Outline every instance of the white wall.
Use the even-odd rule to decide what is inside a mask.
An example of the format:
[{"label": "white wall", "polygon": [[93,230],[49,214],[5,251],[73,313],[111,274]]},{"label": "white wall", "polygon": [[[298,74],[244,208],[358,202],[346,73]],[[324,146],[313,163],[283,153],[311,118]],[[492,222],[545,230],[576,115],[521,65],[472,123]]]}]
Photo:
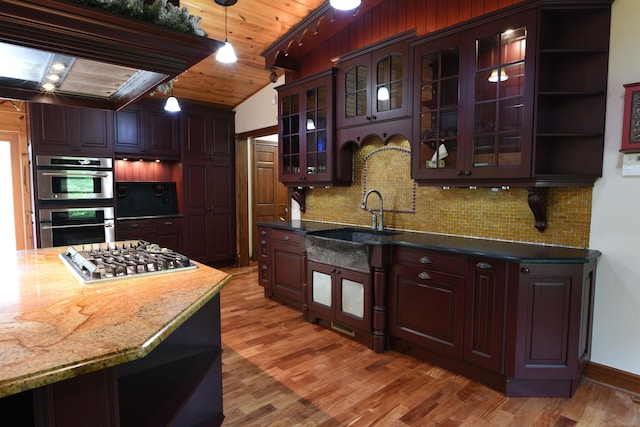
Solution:
[{"label": "white wall", "polygon": [[[594,187],[590,247],[602,251],[603,255],[598,266],[596,290],[592,351],[592,361],[625,371],[640,375],[640,178],[621,177],[621,156],[619,152],[622,134],[622,122],[624,91],[622,84],[640,82],[640,55],[636,56],[638,52],[637,42],[640,38],[640,7],[637,0],[615,0],[613,4],[606,127],[603,177],[597,181]],[[236,127],[237,133],[277,125],[277,108],[270,103],[278,83],[268,87],[236,108]]]},{"label": "white wall", "polygon": [[609,69],[606,131],[603,176],[594,186],[590,247],[602,251],[603,255],[598,266],[596,289],[592,354],[592,361],[625,371],[640,375],[640,249],[640,177],[621,177],[622,156],[619,152],[622,136],[622,117],[624,105],[624,84],[640,82],[640,56],[636,56],[638,52],[637,42],[640,38],[640,6],[637,0],[614,0],[613,5]]},{"label": "white wall", "polygon": [[284,76],[281,76],[275,84],[271,83],[235,108],[236,113],[235,120],[235,133],[241,133],[264,128],[277,125],[277,94],[276,87],[284,83]]}]

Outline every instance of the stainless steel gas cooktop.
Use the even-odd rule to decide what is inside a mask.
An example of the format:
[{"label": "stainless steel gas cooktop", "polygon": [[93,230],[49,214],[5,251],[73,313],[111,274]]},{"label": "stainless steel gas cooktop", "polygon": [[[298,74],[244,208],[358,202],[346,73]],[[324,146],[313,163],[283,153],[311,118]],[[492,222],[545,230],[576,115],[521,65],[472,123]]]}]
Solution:
[{"label": "stainless steel gas cooktop", "polygon": [[142,240],[100,243],[70,246],[65,253],[61,253],[60,257],[63,261],[75,274],[81,281],[87,283],[165,273],[197,268],[188,257],[166,248],[162,248],[156,244],[152,244]]}]

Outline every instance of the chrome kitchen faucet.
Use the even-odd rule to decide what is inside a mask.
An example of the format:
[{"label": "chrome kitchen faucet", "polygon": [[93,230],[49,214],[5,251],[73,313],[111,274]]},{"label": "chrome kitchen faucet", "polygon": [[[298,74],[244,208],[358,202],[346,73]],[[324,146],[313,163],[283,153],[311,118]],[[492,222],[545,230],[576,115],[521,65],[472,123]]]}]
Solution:
[{"label": "chrome kitchen faucet", "polygon": [[384,230],[384,226],[383,219],[384,216],[383,211],[383,199],[381,193],[377,190],[373,189],[368,191],[365,195],[362,202],[361,208],[367,210],[367,201],[370,194],[373,193],[377,194],[380,200],[379,212],[376,219],[376,213],[372,209],[368,209],[372,216],[372,229],[376,229],[381,231]]}]

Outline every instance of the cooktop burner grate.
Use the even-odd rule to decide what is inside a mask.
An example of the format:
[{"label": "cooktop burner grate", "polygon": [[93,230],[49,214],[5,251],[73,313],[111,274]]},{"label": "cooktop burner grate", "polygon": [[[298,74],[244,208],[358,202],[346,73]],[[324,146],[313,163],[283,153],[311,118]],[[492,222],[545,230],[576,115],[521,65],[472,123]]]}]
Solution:
[{"label": "cooktop burner grate", "polygon": [[67,249],[66,253],[61,253],[60,257],[83,282],[91,282],[122,278],[129,278],[144,275],[172,272],[187,269],[196,268],[196,265],[190,262],[189,258],[166,248],[162,248],[156,244],[152,244],[143,240],[109,243],[104,243],[72,246]]}]

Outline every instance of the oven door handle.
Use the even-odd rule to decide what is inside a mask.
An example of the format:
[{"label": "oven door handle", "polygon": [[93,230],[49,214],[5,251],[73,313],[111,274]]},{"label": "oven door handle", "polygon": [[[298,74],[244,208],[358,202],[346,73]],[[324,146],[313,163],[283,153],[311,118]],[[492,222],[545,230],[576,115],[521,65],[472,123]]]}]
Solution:
[{"label": "oven door handle", "polygon": [[109,177],[109,174],[84,171],[77,171],[75,172],[41,172],[42,176],[68,177],[78,176],[82,177],[86,177],[88,176],[92,177],[105,178]]},{"label": "oven door handle", "polygon": [[101,226],[107,228],[113,227],[113,223],[105,222],[99,223],[78,224],[68,225],[46,225],[41,223],[41,229],[44,230],[56,229],[75,228],[80,228]]}]

